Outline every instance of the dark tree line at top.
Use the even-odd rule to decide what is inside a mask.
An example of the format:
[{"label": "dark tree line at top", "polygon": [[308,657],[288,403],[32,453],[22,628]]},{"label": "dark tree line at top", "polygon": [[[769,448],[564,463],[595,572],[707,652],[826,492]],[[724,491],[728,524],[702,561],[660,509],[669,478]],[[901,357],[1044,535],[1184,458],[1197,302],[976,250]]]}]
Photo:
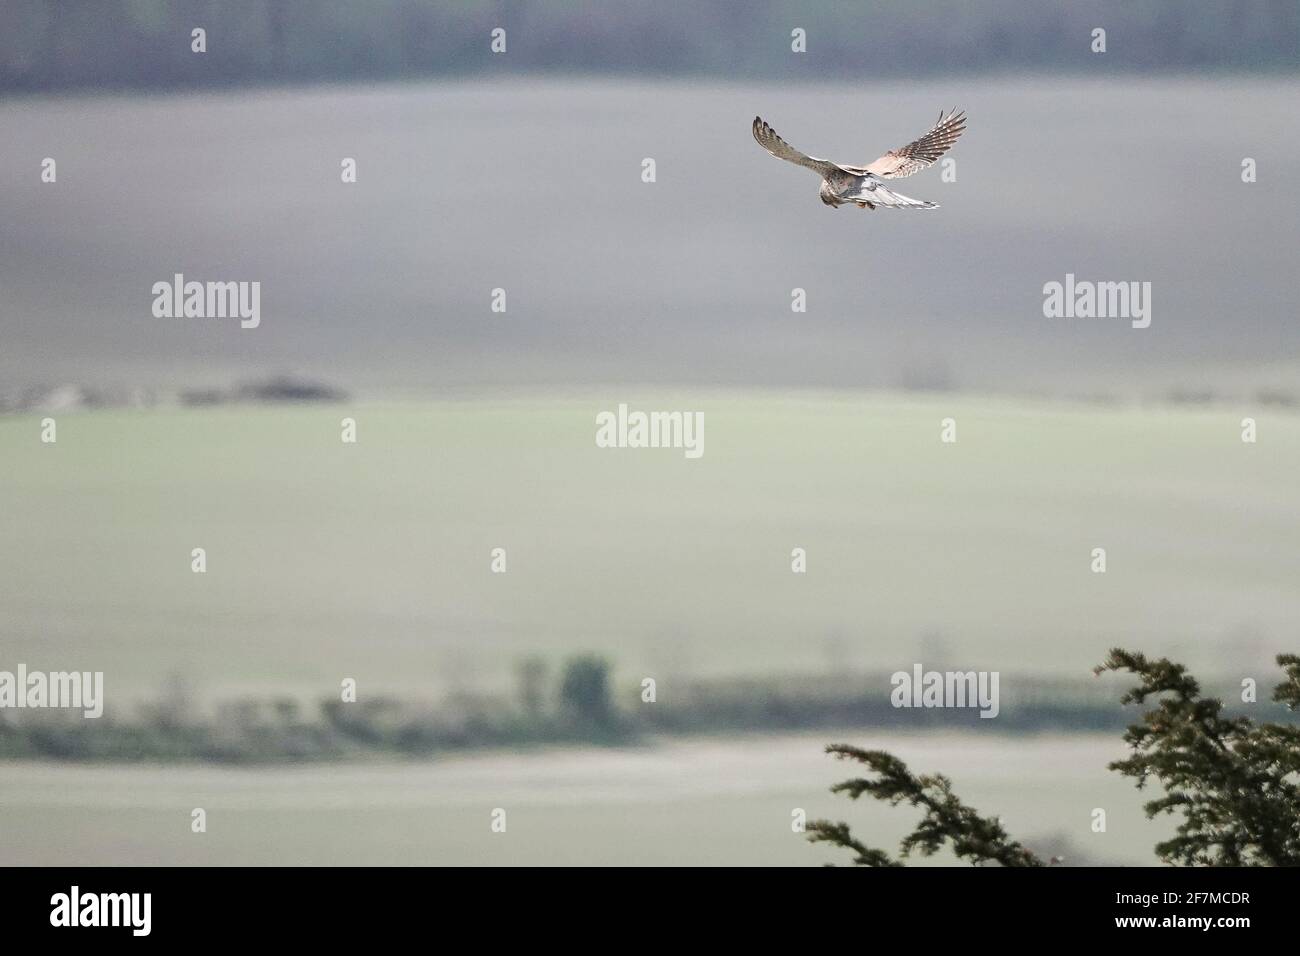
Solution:
[{"label": "dark tree line at top", "polygon": [[[483,76],[532,71],[789,80],[849,77],[878,82],[907,82],[929,75],[977,72],[1107,75],[1115,72],[1294,71],[1300,35],[1300,6],[1292,0],[1240,0],[1232,3],[1194,4],[1176,0],[1107,0],[1086,4],[1027,4],[1020,0],[936,0],[914,4],[860,4],[812,0],[525,0],[265,0],[8,0],[0,6],[0,91],[95,88],[162,89],[293,82],[363,80],[421,76]],[[489,54],[489,33],[497,26],[506,29],[506,55]],[[191,53],[189,32],[196,26],[207,31],[207,53]],[[806,30],[807,54],[791,54],[791,30]],[[1090,51],[1091,30],[1107,30],[1107,53]]]}]

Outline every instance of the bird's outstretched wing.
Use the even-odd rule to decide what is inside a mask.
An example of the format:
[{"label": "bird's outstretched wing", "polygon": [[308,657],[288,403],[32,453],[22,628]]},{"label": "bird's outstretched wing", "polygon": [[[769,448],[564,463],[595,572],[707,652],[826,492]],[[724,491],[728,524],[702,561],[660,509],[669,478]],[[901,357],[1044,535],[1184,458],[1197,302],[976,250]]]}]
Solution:
[{"label": "bird's outstretched wing", "polygon": [[753,122],[753,134],[755,139],[767,152],[778,158],[813,170],[824,176],[830,171],[839,168],[837,164],[806,155],[788,144],[765,122],[756,116]]},{"label": "bird's outstretched wing", "polygon": [[941,112],[939,119],[933,128],[916,140],[898,149],[890,151],[866,167],[866,171],[885,179],[906,177],[932,165],[946,152],[950,149],[964,130],[966,117],[964,112],[958,113],[955,109],[946,115]]}]

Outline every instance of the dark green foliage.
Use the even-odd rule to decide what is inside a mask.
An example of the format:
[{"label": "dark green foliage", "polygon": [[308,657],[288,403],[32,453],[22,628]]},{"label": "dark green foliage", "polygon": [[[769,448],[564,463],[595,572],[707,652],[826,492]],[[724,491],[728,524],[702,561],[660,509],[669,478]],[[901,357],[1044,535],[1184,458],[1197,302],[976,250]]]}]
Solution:
[{"label": "dark green foliage", "polygon": [[[1134,754],[1109,767],[1135,779],[1139,789],[1155,778],[1164,794],[1144,804],[1148,817],[1178,813],[1183,819],[1174,838],[1157,844],[1156,852],[1163,861],[1186,865],[1300,865],[1300,727],[1256,722],[1244,716],[1224,717],[1220,700],[1200,696],[1199,684],[1182,667],[1166,659],[1150,660],[1140,654],[1114,649],[1096,672],[1124,670],[1139,676],[1140,684],[1122,697],[1123,702],[1142,704],[1149,697],[1160,697],[1157,707],[1145,713],[1142,723],[1131,725],[1124,737]],[[1276,659],[1288,677],[1274,692],[1273,699],[1294,711],[1300,702],[1300,657],[1284,654]]]},{"label": "dark green foliage", "polygon": [[[941,775],[914,776],[901,760],[884,751],[866,751],[847,745],[828,745],[827,751],[842,759],[853,759],[865,764],[878,775],[875,779],[855,778],[833,786],[832,793],[846,793],[854,800],[864,793],[893,805],[905,802],[924,810],[923,819],[901,843],[901,856],[907,857],[916,849],[926,856],[933,855],[947,842],[958,857],[977,865],[992,861],[1005,866],[1042,866],[1042,862],[1022,845],[1010,839],[998,820],[981,816],[953,794],[950,781]],[[856,853],[855,864],[869,866],[902,866],[882,851],[866,847],[852,837],[847,824],[813,820],[808,826],[809,839],[814,842],[827,842],[851,849]]]},{"label": "dark green foliage", "polygon": [[[1156,844],[1157,855],[1167,863],[1187,865],[1300,865],[1300,726],[1258,722],[1244,716],[1224,716],[1222,701],[1201,696],[1199,686],[1182,665],[1115,648],[1094,672],[1127,671],[1139,677],[1139,685],[1123,695],[1122,703],[1144,704],[1150,696],[1160,700],[1123,734],[1134,754],[1108,767],[1135,779],[1140,789],[1154,778],[1164,795],[1145,804],[1146,815],[1182,814],[1175,838]],[[864,793],[895,805],[905,801],[924,810],[923,818],[901,844],[902,857],[917,849],[929,856],[947,843],[958,857],[977,864],[991,861],[1006,866],[1039,866],[1043,861],[1008,836],[996,820],[981,816],[954,796],[948,779],[940,775],[915,777],[902,761],[883,751],[864,751],[845,745],[833,745],[828,752],[867,764],[878,776],[846,781],[831,788],[855,799]],[[810,841],[830,843],[853,851],[855,865],[891,866],[900,864],[855,839],[846,823],[814,820],[808,827]],[[1272,698],[1294,712],[1300,705],[1300,655],[1280,655],[1276,660],[1287,676]]]},{"label": "dark green foliage", "polygon": [[859,866],[882,867],[900,867],[905,865],[892,859],[882,850],[867,847],[852,836],[849,826],[843,822],[813,821],[808,826],[809,840],[813,842],[826,842],[853,850],[856,854],[853,863]]}]

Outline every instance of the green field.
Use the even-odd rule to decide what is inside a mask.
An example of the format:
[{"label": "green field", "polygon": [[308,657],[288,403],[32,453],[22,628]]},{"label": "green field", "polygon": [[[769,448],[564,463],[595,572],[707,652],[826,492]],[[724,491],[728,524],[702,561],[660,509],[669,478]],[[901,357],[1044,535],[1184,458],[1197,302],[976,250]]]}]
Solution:
[{"label": "green field", "polygon": [[[1085,677],[1112,643],[1172,654],[1209,673],[1255,673],[1268,655],[1300,641],[1300,416],[1259,408],[1147,409],[1001,401],[960,396],[629,392],[556,397],[318,406],[94,411],[57,415],[58,443],[41,444],[38,414],[0,418],[0,668],[104,670],[109,701],[149,693],[177,672],[203,693],[331,694],[349,676],[365,691],[424,695],[501,686],[522,654],[608,653],[620,678],[755,674],[906,668],[914,662]],[[597,449],[594,414],[623,402],[640,409],[687,409],[705,412],[705,456],[688,461],[680,450]],[[1243,415],[1259,419],[1258,444],[1239,440]],[[340,442],[341,417],[357,418],[358,444]],[[507,548],[508,573],[489,572],[491,548]],[[807,549],[808,574],[790,573],[790,550]],[[1107,548],[1108,573],[1090,573],[1091,549]],[[940,443],[940,419],[956,418],[958,442]],[[190,572],[193,547],[207,549],[208,573]]]}]

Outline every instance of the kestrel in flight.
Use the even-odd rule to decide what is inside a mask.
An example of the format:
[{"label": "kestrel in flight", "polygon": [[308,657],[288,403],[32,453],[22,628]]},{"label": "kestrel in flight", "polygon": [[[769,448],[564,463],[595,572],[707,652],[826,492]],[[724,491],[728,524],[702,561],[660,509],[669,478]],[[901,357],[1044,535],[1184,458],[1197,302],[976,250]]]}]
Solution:
[{"label": "kestrel in flight", "polygon": [[937,203],[915,199],[893,192],[884,185],[883,180],[907,177],[932,165],[951,148],[963,131],[966,117],[954,110],[946,115],[942,113],[934,127],[918,139],[898,149],[890,151],[865,167],[839,164],[809,156],[790,146],[764,121],[756,116],[753,122],[753,135],[757,142],[773,156],[813,170],[823,177],[819,193],[822,202],[834,208],[849,202],[874,211],[875,207],[927,209],[937,208]]}]

